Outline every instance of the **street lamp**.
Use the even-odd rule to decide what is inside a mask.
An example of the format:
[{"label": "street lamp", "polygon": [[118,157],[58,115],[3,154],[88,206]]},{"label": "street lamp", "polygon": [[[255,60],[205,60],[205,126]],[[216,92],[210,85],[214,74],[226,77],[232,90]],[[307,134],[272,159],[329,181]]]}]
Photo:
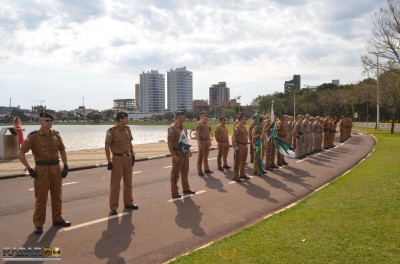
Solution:
[{"label": "street lamp", "polygon": [[[241,95],[240,95],[235,98],[240,101],[241,97]],[[239,105],[239,114],[240,112],[240,102],[238,103]]]},{"label": "street lamp", "polygon": [[379,55],[384,53],[382,52],[370,52],[368,53],[376,55],[377,63],[376,68],[377,86],[377,109],[376,126],[376,130],[379,130],[380,111],[380,107],[379,106],[380,102],[379,91]]}]

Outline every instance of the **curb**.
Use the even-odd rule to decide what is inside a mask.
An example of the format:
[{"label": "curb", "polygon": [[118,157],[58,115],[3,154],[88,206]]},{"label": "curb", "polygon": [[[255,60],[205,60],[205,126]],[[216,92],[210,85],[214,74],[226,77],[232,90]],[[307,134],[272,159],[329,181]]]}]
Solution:
[{"label": "curb", "polygon": [[[75,167],[69,169],[69,172],[76,171],[84,170],[89,169],[93,169],[103,167],[107,167],[107,163],[100,163],[98,164],[90,165]],[[148,157],[140,158],[134,161],[137,162],[151,160],[159,159],[169,157],[171,157],[171,154],[162,154],[164,155],[152,156]],[[30,177],[29,174],[22,173],[20,174],[16,174],[4,176],[0,177],[0,181],[2,180],[18,178],[23,177]],[[210,150],[216,150],[216,148],[215,147],[211,147]],[[198,150],[195,150],[191,152],[194,153],[198,153]]]}]

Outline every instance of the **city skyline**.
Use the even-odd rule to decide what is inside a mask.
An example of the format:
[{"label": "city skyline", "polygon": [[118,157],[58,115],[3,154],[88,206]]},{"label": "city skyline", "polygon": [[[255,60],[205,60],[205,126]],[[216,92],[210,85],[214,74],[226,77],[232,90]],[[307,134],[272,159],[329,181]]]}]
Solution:
[{"label": "city skyline", "polygon": [[339,0],[333,5],[328,1],[295,0],[273,1],[238,1],[234,2],[218,1],[191,4],[185,1],[88,1],[55,1],[43,2],[2,0],[0,32],[2,40],[0,44],[0,105],[7,106],[12,97],[12,105],[27,109],[42,102],[51,110],[76,109],[85,97],[85,107],[103,110],[112,107],[112,99],[125,98],[135,98],[135,83],[139,83],[138,74],[155,68],[165,74],[168,70],[185,66],[193,72],[193,99],[207,99],[210,85],[222,81],[229,83],[231,98],[241,96],[240,104],[248,104],[260,94],[270,94],[283,91],[283,83],[297,73],[302,76],[302,85],[312,86],[340,78],[341,85],[357,82],[367,77],[362,75],[360,56],[366,53],[367,42],[371,35],[373,14],[386,6],[386,1],[362,0],[347,1]]}]

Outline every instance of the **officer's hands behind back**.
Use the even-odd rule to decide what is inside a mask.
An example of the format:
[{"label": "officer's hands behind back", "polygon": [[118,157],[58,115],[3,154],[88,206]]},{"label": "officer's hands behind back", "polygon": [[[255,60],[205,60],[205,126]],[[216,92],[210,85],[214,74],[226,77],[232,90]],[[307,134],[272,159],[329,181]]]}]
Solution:
[{"label": "officer's hands behind back", "polygon": [[112,162],[109,162],[107,165],[107,170],[112,170],[113,169],[113,165]]}]

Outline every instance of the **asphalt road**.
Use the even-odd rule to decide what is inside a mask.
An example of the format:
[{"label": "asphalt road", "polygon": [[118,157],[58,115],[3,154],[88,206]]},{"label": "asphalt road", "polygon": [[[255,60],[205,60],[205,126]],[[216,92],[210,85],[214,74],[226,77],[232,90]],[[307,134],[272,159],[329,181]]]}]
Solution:
[{"label": "asphalt road", "polygon": [[[289,165],[273,172],[269,172],[263,177],[253,177],[249,180],[241,183],[232,182],[232,171],[219,172],[216,168],[216,151],[210,151],[210,166],[214,173],[203,177],[197,176],[196,165],[197,153],[192,157],[189,178],[191,189],[198,193],[175,200],[171,200],[169,178],[171,162],[170,157],[137,163],[134,168],[134,202],[140,206],[138,211],[123,211],[120,205],[118,217],[108,217],[109,210],[108,203],[110,172],[102,168],[71,172],[64,181],[63,192],[63,216],[73,224],[71,228],[52,228],[50,201],[48,201],[47,216],[44,232],[41,236],[32,233],[34,228],[32,222],[34,199],[32,180],[28,178],[19,178],[0,181],[0,230],[2,247],[11,247],[56,246],[62,249],[62,263],[160,263],[203,245],[261,219],[267,215],[300,199],[331,180],[341,175],[356,164],[373,149],[375,142],[370,136],[353,132],[353,137],[343,144],[336,142],[337,146],[331,150],[318,153],[301,160],[287,159]],[[252,164],[248,163],[247,174],[252,176]],[[229,161],[233,161],[232,148],[229,155]],[[122,204],[122,192],[119,203]]]}]

